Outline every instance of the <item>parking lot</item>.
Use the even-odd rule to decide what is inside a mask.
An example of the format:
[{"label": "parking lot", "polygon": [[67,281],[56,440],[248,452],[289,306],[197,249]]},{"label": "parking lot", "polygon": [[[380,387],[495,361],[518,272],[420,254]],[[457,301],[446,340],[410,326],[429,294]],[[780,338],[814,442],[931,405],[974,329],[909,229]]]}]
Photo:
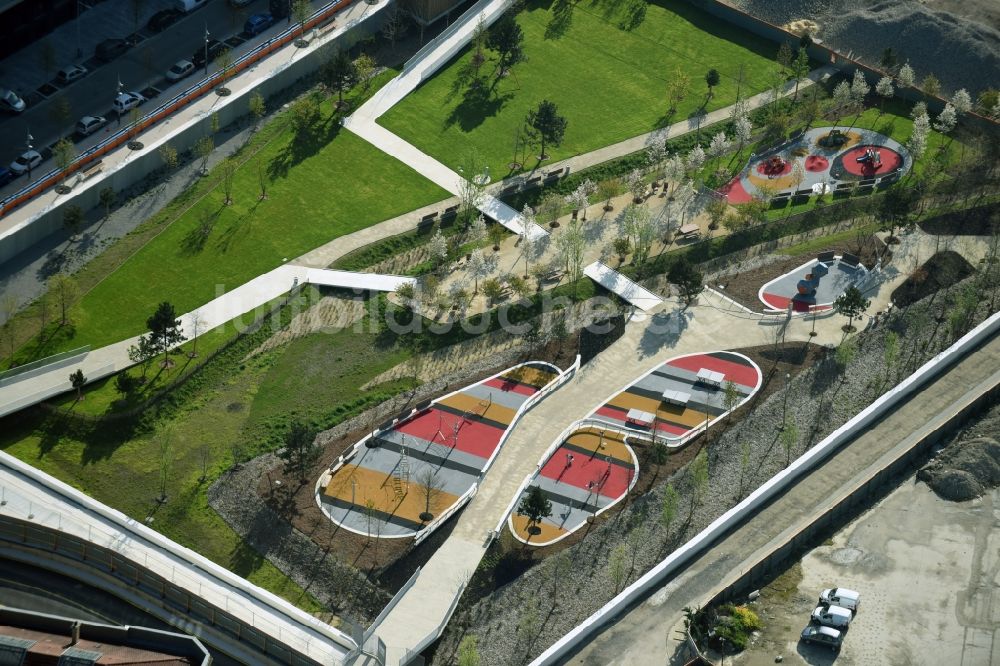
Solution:
[{"label": "parking lot", "polygon": [[[930,664],[976,666],[1000,663],[1000,641],[995,640],[1000,621],[1000,603],[996,602],[1000,570],[1000,489],[972,502],[954,503],[941,500],[924,484],[911,477],[885,499],[808,554],[765,589],[756,605],[766,626],[760,638],[745,653],[727,663],[761,666],[774,663],[779,654],[784,663],[822,665]],[[821,590],[836,585],[860,591],[861,605],[846,635],[839,655],[827,648],[800,643],[799,634],[806,625]]]}]

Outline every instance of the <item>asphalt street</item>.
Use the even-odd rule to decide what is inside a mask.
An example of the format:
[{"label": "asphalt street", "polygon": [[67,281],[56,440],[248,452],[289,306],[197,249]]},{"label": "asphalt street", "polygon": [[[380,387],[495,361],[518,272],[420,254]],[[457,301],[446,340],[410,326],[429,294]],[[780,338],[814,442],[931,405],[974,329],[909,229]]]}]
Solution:
[{"label": "asphalt street", "polygon": [[[142,91],[151,100],[144,105],[148,108],[193,84],[204,72],[203,68],[176,84],[169,84],[164,77],[166,70],[178,60],[191,58],[195,50],[203,46],[206,27],[212,38],[227,42],[237,56],[286,28],[285,19],[253,39],[241,34],[246,17],[268,10],[268,0],[255,0],[246,7],[235,9],[225,0],[211,0],[203,7],[182,18],[159,34],[151,34],[145,25],[149,15],[168,2],[150,3],[140,29],[141,41],[115,60],[103,65],[94,58],[94,46],[104,38],[125,38],[133,25],[130,1],[112,0],[84,13],[80,19],[82,25],[90,12],[104,11],[105,17],[96,28],[91,24],[81,42],[82,56],[65,62],[57,61],[56,68],[75,63],[84,65],[90,71],[83,78],[61,87],[52,82],[47,86],[43,83],[31,91],[31,77],[13,75],[20,63],[25,70],[41,59],[44,39],[0,63],[0,87],[9,86],[25,96],[29,108],[19,114],[0,114],[0,165],[6,166],[26,149],[29,133],[33,138],[32,145],[48,159],[33,170],[45,173],[52,168],[48,149],[63,137],[71,137],[80,153],[116,130],[116,115],[110,108],[121,81],[123,91]],[[65,41],[57,51],[64,59],[75,54],[76,30],[72,21],[57,29],[48,39]],[[84,114],[108,117],[109,123],[104,129],[84,138],[73,134],[75,124]],[[21,176],[0,189],[0,199],[27,185],[27,177]],[[60,98],[68,102],[69,116],[59,114]],[[313,0],[314,9],[327,4],[328,0]],[[49,96],[42,96],[39,88],[48,88]]]}]

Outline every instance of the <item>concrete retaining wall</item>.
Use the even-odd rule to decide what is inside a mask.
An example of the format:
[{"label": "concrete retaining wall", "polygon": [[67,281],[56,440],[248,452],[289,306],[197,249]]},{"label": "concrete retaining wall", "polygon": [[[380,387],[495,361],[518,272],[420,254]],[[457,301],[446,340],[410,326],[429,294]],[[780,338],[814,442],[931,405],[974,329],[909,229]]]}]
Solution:
[{"label": "concrete retaining wall", "polygon": [[935,356],[897,386],[882,396],[739,503],[714,521],[701,532],[674,552],[534,660],[532,666],[559,663],[591,639],[598,630],[626,609],[659,587],[665,579],[705,550],[714,542],[755,513],[775,496],[807,474],[833,453],[862,434],[885,415],[928,383],[945,372],[1000,329],[1000,313],[996,313],[947,349]]},{"label": "concrete retaining wall", "polygon": [[[366,19],[335,36],[333,31],[316,36],[299,57],[277,69],[264,60],[228,82],[232,94],[224,98],[208,92],[214,99],[210,112],[201,112],[196,115],[189,111],[181,110],[163,123],[176,123],[175,127],[154,141],[141,134],[137,137],[145,144],[142,150],[133,151],[115,168],[102,171],[83,181],[80,173],[70,176],[67,181],[73,188],[70,194],[58,198],[43,210],[27,219],[0,238],[0,264],[6,262],[51,234],[63,228],[63,211],[67,204],[79,205],[84,211],[99,206],[99,192],[109,186],[116,192],[123,191],[162,169],[163,163],[158,151],[167,142],[180,153],[192,149],[197,141],[210,132],[210,114],[218,114],[220,127],[225,127],[248,116],[248,99],[256,91],[268,100],[316,71],[334,48],[348,49],[369,35],[377,34],[381,27],[383,9],[388,4],[384,2],[372,8]],[[127,147],[120,147],[120,151],[130,152]],[[163,130],[160,124],[153,128]]]}]

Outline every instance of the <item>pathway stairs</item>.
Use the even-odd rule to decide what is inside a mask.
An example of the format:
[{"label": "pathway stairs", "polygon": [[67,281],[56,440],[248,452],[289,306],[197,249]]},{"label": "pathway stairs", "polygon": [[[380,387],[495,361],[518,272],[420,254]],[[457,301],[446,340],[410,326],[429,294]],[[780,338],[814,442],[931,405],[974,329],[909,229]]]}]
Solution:
[{"label": "pathway stairs", "polygon": [[619,296],[644,312],[651,312],[657,309],[663,302],[662,298],[644,288],[624,275],[618,272],[599,261],[596,261],[584,268],[583,273],[599,285]]},{"label": "pathway stairs", "polygon": [[[192,338],[196,329],[199,335],[244,315],[276,299],[299,285],[310,284],[363,291],[395,291],[400,285],[415,282],[414,278],[391,275],[384,275],[312,268],[285,264],[219,296],[202,307],[181,316],[182,328],[187,338]],[[137,343],[137,336],[132,338],[88,352],[70,367],[63,361],[53,362],[51,368],[44,370],[40,369],[0,385],[0,417],[70,390],[69,373],[80,368],[90,383],[131,366],[128,354],[129,347]],[[244,322],[237,321],[237,326],[249,325],[250,321]]]}]

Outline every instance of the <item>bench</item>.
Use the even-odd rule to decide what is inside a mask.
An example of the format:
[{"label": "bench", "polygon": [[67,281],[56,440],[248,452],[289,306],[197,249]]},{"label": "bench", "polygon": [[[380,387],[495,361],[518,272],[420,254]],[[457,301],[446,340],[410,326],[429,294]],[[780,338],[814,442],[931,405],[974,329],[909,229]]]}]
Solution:
[{"label": "bench", "polygon": [[540,184],[542,177],[540,176],[536,176],[526,181],[525,187],[531,187]]},{"label": "bench", "polygon": [[87,180],[99,172],[103,169],[103,160],[97,160],[87,166],[79,172],[81,180]]},{"label": "bench", "polygon": [[793,205],[797,205],[807,203],[810,197],[810,194],[797,194],[792,197],[791,202]]},{"label": "bench", "polygon": [[853,254],[845,252],[841,258],[841,263],[851,267],[855,268],[859,265],[860,261],[859,257]]},{"label": "bench", "polygon": [[820,263],[829,264],[834,261],[835,255],[834,251],[826,251],[818,254],[817,259]]}]

